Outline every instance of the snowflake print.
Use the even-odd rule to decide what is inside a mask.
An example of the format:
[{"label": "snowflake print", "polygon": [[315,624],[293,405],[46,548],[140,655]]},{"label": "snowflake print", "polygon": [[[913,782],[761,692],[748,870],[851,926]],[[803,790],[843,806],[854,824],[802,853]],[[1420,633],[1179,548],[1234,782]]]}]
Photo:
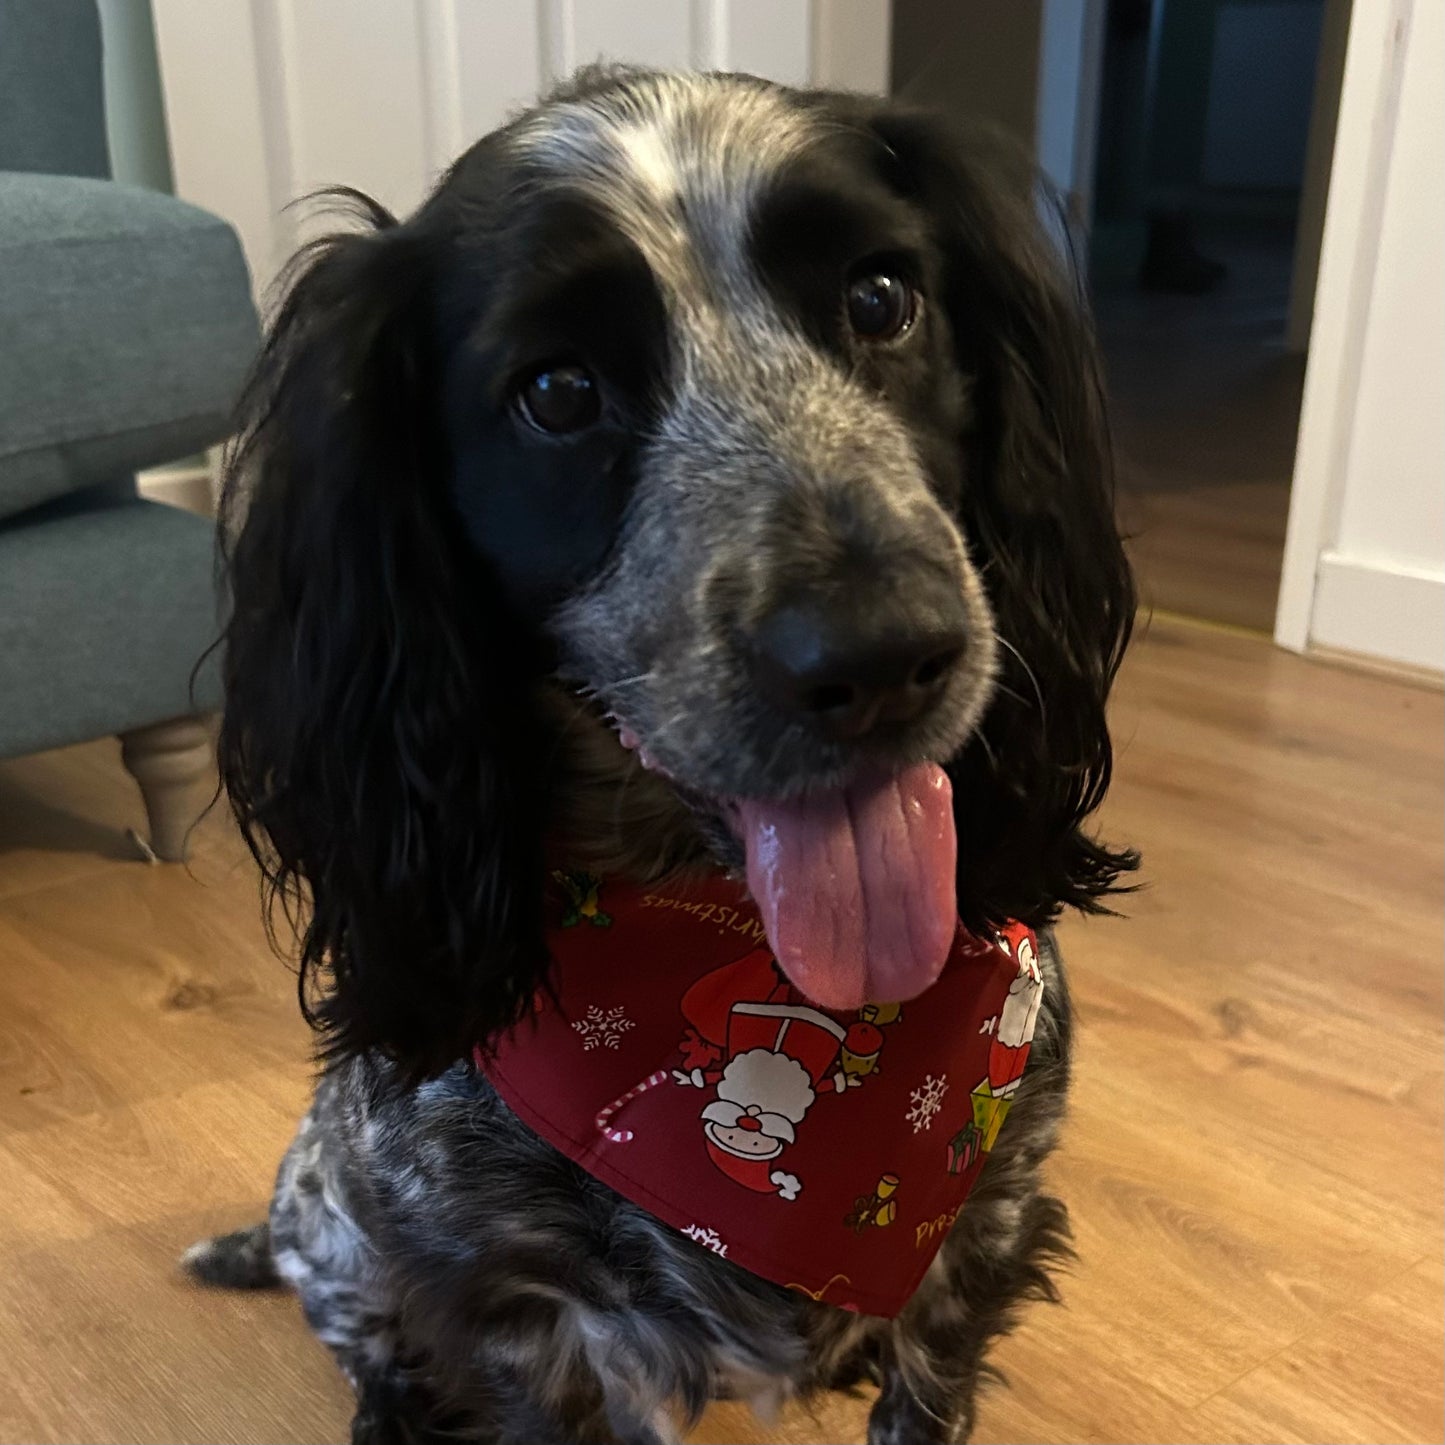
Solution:
[{"label": "snowflake print", "polygon": [[583,1051],[591,1051],[600,1046],[613,1050],[618,1048],[622,1035],[634,1027],[633,1021],[626,1017],[625,1010],[621,1005],[605,1011],[595,1004],[590,1006],[582,1018],[573,1022],[571,1027],[581,1035]]},{"label": "snowflake print", "polygon": [[928,1130],[935,1116],[940,1112],[943,1099],[949,1088],[946,1073],[935,1078],[929,1073],[920,1086],[912,1091],[910,1097],[911,1106],[905,1115],[905,1122],[912,1123],[914,1133]]},{"label": "snowflake print", "polygon": [[680,1232],[711,1250],[716,1254],[723,1257],[727,1256],[728,1246],[713,1229],[697,1224],[692,1224]]}]

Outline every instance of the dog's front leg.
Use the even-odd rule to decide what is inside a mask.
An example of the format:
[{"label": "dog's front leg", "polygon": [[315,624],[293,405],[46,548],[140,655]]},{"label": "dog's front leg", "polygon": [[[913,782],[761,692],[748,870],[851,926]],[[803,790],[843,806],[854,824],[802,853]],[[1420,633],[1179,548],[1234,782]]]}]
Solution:
[{"label": "dog's front leg", "polygon": [[967,1440],[973,1428],[976,1398],[989,1344],[1011,1327],[1025,1300],[1057,1298],[1048,1270],[1067,1256],[1068,1216],[1060,1201],[1039,1191],[1033,1170],[1023,1165],[1027,1149],[1004,1162],[969,1203],[921,1288],[895,1322],[882,1362],[882,1389],[870,1417],[868,1445],[940,1445]]},{"label": "dog's front leg", "polygon": [[973,1426],[975,1398],[984,1350],[990,1333],[971,1327],[963,1312],[941,1311],[934,1319],[914,1319],[908,1331],[895,1331],[893,1350],[884,1364],[880,1393],[869,1415],[868,1445],[950,1445],[968,1438]]},{"label": "dog's front leg", "polygon": [[436,1420],[431,1406],[418,1394],[399,1380],[372,1375],[358,1382],[356,1411],[351,1422],[350,1437],[352,1445],[444,1445],[455,1445],[458,1436],[453,1429],[442,1427]]}]

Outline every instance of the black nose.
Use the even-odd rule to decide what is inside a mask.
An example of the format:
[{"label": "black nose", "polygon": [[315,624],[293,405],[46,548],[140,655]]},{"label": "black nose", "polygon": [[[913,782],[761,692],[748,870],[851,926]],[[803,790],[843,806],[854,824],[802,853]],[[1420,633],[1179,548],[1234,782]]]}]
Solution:
[{"label": "black nose", "polygon": [[961,601],[951,608],[910,608],[901,603],[871,598],[864,593],[846,600],[814,601],[784,605],[767,614],[753,634],[753,668],[758,689],[778,707],[840,739],[859,739],[882,724],[912,722],[937,700],[964,652],[967,641]]}]

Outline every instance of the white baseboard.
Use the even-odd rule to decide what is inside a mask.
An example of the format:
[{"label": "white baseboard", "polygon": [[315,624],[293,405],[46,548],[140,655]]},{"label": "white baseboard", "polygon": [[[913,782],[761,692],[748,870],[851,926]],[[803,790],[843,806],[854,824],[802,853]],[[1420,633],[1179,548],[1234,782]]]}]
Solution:
[{"label": "white baseboard", "polygon": [[1385,659],[1435,671],[1445,670],[1445,572],[1356,559],[1328,550],[1320,557],[1310,629],[1311,641],[1316,645]]}]

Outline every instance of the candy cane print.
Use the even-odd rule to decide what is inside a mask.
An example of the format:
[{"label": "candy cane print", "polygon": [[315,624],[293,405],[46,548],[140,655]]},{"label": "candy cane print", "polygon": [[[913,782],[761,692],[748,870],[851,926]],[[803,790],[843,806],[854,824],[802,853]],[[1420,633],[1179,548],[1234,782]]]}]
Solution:
[{"label": "candy cane print", "polygon": [[618,1111],[646,1091],[668,1080],[669,1074],[665,1070],[652,1073],[643,1081],[604,1107],[595,1117],[595,1127],[610,1141],[616,1143],[629,1143],[635,1137],[631,1130],[611,1128],[609,1122]]}]

